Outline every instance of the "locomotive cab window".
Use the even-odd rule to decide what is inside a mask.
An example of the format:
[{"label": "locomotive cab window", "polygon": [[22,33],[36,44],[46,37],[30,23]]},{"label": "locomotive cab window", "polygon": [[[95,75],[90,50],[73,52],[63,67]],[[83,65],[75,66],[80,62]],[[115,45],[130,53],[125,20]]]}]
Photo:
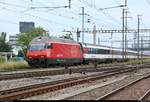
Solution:
[{"label": "locomotive cab window", "polygon": [[52,44],[46,44],[45,47],[47,49],[51,49],[52,48]]},{"label": "locomotive cab window", "polygon": [[41,50],[45,49],[45,44],[31,44],[29,48],[29,50]]}]

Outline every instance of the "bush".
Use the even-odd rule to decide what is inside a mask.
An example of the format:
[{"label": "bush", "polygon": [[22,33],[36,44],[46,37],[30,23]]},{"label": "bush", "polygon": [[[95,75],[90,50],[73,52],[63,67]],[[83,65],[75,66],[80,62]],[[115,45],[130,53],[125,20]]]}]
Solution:
[{"label": "bush", "polygon": [[24,58],[22,57],[13,57],[8,60],[14,62],[19,61],[24,61]]},{"label": "bush", "polygon": [[4,56],[0,56],[0,63],[4,63],[5,61],[5,57]]},{"label": "bush", "polygon": [[0,68],[1,72],[3,70],[7,71],[5,70],[10,70],[8,71],[12,70],[25,69],[30,68],[30,67],[26,61],[18,61],[16,62],[12,62],[0,63]]},{"label": "bush", "polygon": [[10,61],[18,61],[17,57],[12,57],[14,58],[10,58]]}]

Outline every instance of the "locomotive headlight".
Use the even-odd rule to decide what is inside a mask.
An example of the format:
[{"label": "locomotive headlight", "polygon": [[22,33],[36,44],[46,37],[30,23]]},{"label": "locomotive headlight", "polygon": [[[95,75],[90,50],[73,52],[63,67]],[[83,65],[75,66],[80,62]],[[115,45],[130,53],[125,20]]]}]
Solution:
[{"label": "locomotive headlight", "polygon": [[29,59],[32,59],[32,57],[29,57]]},{"label": "locomotive headlight", "polygon": [[41,58],[44,58],[44,56],[41,56]]}]

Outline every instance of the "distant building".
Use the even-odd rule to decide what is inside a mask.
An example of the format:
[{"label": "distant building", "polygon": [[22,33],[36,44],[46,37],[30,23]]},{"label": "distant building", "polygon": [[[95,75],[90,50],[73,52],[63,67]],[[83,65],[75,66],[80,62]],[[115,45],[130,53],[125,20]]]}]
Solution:
[{"label": "distant building", "polygon": [[33,29],[35,26],[34,22],[19,22],[19,31],[20,33],[24,33],[29,31]]},{"label": "distant building", "polygon": [[17,38],[19,37],[16,37],[20,34],[15,34],[17,35],[10,35],[9,38],[9,43],[12,47],[13,49],[13,53],[16,54],[18,53],[19,49],[19,47],[17,45]]},{"label": "distant building", "polygon": [[12,35],[10,36],[9,37],[9,42],[12,46],[16,46],[17,36],[18,35]]}]

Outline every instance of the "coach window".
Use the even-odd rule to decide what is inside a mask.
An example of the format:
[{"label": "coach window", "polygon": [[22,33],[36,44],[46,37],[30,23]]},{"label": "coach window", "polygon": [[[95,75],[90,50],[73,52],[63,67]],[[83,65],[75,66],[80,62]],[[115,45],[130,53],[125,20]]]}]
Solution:
[{"label": "coach window", "polygon": [[101,52],[99,48],[98,50],[98,54],[101,54]]},{"label": "coach window", "polygon": [[106,53],[105,50],[101,49],[101,54],[105,54]]},{"label": "coach window", "polygon": [[94,54],[94,48],[92,48],[91,51],[92,54]]},{"label": "coach window", "polygon": [[92,54],[92,48],[90,48],[89,53],[90,54]]},{"label": "coach window", "polygon": [[96,49],[94,48],[92,48],[91,51],[92,54],[96,54]]}]

